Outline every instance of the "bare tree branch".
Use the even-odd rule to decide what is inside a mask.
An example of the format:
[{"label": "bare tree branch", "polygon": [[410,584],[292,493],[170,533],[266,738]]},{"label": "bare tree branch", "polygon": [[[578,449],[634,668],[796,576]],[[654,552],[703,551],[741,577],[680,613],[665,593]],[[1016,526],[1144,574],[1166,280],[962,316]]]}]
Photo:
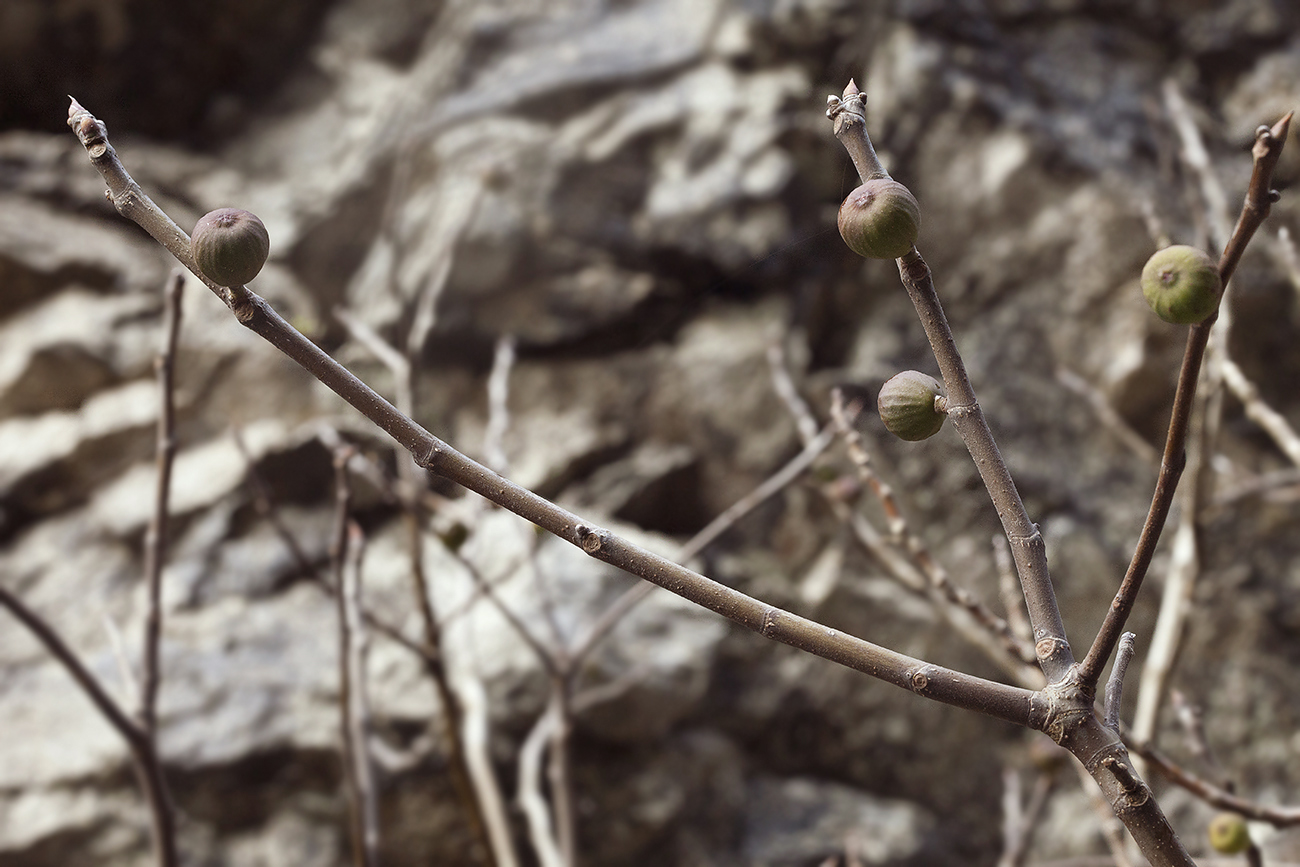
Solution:
[{"label": "bare tree branch", "polygon": [[[1050,684],[1062,680],[1074,662],[1049,575],[1043,537],[1028,516],[979,405],[934,286],[929,267],[915,248],[898,261],[900,276],[915,307],[942,373],[948,402],[948,415],[970,452],[1011,543],[1033,627],[1038,660]],[[851,80],[842,98],[830,97],[828,115],[833,121],[834,133],[852,157],[864,183],[873,176],[870,160],[859,154],[875,155],[865,125],[865,98]]]},{"label": "bare tree branch", "polygon": [[[1178,482],[1186,463],[1185,446],[1198,375],[1208,338],[1217,316],[1212,314],[1206,321],[1191,327],[1180,373],[1160,472],[1146,522],[1128,570],[1087,655],[1079,667],[1084,684],[1095,685],[1133,606],[1168,514]],[[1238,223],[1219,262],[1219,269],[1223,284],[1227,285],[1247,245],[1270,211],[1275,193],[1271,188],[1273,171],[1280,157],[1292,116],[1290,112],[1271,128],[1262,125],[1257,131],[1253,153],[1254,169]]]}]

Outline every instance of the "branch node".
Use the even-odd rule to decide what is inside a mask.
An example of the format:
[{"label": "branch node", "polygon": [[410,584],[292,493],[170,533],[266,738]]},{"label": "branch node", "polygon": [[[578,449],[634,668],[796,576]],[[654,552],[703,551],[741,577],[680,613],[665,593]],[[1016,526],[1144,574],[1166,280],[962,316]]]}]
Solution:
[{"label": "branch node", "polygon": [[594,555],[602,550],[604,532],[579,523],[574,529],[575,537],[582,550],[589,555]]}]

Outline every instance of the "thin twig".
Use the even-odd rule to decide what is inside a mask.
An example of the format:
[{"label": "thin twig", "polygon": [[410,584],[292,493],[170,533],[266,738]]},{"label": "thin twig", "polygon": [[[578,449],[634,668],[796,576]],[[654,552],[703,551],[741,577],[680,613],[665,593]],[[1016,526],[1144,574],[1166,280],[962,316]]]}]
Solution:
[{"label": "thin twig", "polygon": [[1022,806],[1020,773],[1009,766],[1003,771],[1004,789],[1003,806],[1004,810],[1003,851],[996,867],[1021,867],[1027,858],[1035,831],[1039,828],[1046,804],[1056,784],[1057,774],[1055,770],[1043,771],[1037,774],[1028,803]]},{"label": "thin twig", "polygon": [[336,603],[338,638],[339,727],[341,739],[341,755],[349,812],[349,825],[353,864],[357,867],[372,867],[365,842],[364,797],[358,777],[357,751],[360,746],[355,742],[351,715],[353,683],[349,661],[350,647],[349,620],[346,609],[345,571],[348,567],[350,534],[349,529],[349,515],[351,488],[346,468],[351,449],[345,446],[336,451],[334,457],[335,483],[335,506],[330,547],[334,597]]},{"label": "thin twig", "polygon": [[468,665],[461,670],[457,685],[457,693],[461,700],[463,729],[461,735],[468,771],[473,781],[473,789],[477,796],[485,801],[480,808],[496,863],[502,867],[518,867],[519,863],[507,819],[508,813],[497,782],[491,759],[490,730],[490,710],[487,692],[481,680]]},{"label": "thin twig", "polygon": [[786,363],[786,353],[781,339],[775,339],[768,346],[766,354],[773,384],[774,390],[796,422],[796,428],[802,444],[806,446],[816,438],[820,426],[813,415],[809,406],[799,393]]},{"label": "thin twig", "polygon": [[155,364],[159,383],[159,417],[157,430],[155,503],[152,517],[145,535],[144,570],[147,600],[139,714],[142,726],[151,738],[156,738],[156,710],[159,685],[159,648],[162,614],[162,574],[168,537],[168,520],[171,473],[177,446],[175,435],[175,360],[180,328],[183,273],[178,268],[170,275],[164,292],[165,310],[163,343]]},{"label": "thin twig", "polygon": [[[1148,568],[1173,500],[1178,481],[1186,462],[1185,445],[1197,380],[1207,341],[1217,316],[1212,314],[1206,321],[1191,327],[1180,373],[1160,472],[1149,512],[1129,568],[1086,657],[1080,665],[1080,677],[1083,683],[1095,686],[1131,611]],[[1253,152],[1255,167],[1236,228],[1218,263],[1223,284],[1227,285],[1249,241],[1269,213],[1275,195],[1271,188],[1273,171],[1280,157],[1292,116],[1290,112],[1271,128],[1259,127]]]},{"label": "thin twig", "polygon": [[489,409],[488,414],[488,424],[484,434],[484,464],[496,471],[503,474],[509,471],[509,462],[504,450],[504,438],[509,426],[508,396],[509,392],[509,377],[515,361],[515,339],[510,335],[501,335],[496,342],[493,364],[487,383]]},{"label": "thin twig", "polygon": [[0,584],[0,602],[41,641],[54,658],[64,667],[110,725],[120,734],[132,755],[136,775],[148,803],[155,860],[160,867],[175,867],[180,863],[176,842],[176,814],[157,750],[156,709],[159,681],[159,642],[161,631],[161,576],[165,556],[171,470],[175,453],[174,364],[180,324],[182,276],[178,270],[170,276],[164,292],[164,337],[156,365],[159,383],[159,415],[156,449],[157,472],[153,515],[146,533],[144,560],[147,605],[142,663],[142,675],[135,720],[131,719],[85,666],[54,628]]},{"label": "thin twig", "polygon": [[1294,465],[1300,468],[1300,437],[1283,416],[1266,403],[1261,397],[1257,387],[1245,375],[1240,368],[1230,357],[1224,356],[1219,361],[1225,384],[1242,403],[1247,417],[1260,426]]},{"label": "thin twig", "polygon": [[347,672],[348,694],[344,709],[347,743],[351,745],[351,755],[359,807],[364,867],[377,867],[379,860],[379,823],[378,798],[369,746],[372,732],[365,674],[369,643],[363,618],[361,565],[366,538],[359,525],[349,519],[347,551],[338,596],[341,603],[341,625],[345,655],[344,668]]},{"label": "thin twig", "polygon": [[1105,690],[1104,721],[1109,728],[1118,732],[1120,728],[1120,718],[1124,677],[1134,653],[1136,635],[1131,632],[1125,632],[1120,639],[1113,668]]},{"label": "thin twig", "polygon": [[1171,694],[1171,702],[1177,719],[1184,730],[1188,747],[1192,754],[1198,758],[1209,772],[1220,781],[1220,786],[1227,791],[1235,793],[1235,786],[1217,759],[1206,738],[1201,711],[1199,707],[1187,699],[1181,691],[1175,690]]},{"label": "thin twig", "polygon": [[[423,642],[411,642],[398,632],[399,640],[418,654],[433,684],[443,711],[440,733],[449,757],[452,779],[483,858],[494,865],[497,850],[488,834],[488,822],[482,814],[484,807],[501,802],[499,795],[492,793],[481,796],[474,791],[475,781],[466,759],[463,740],[464,714],[461,702],[449,681],[442,644],[443,628],[434,609],[432,595],[424,566],[425,523],[424,510],[434,508],[423,469],[416,465],[411,455],[402,452],[397,459],[398,480],[396,484],[378,467],[370,468],[369,475],[381,490],[391,491],[404,510],[408,536],[412,589],[423,632]],[[423,322],[431,329],[436,313],[436,302],[450,265],[450,254],[448,250],[445,269],[435,265],[437,277],[421,296],[421,305],[428,299],[427,317],[417,316],[404,353],[400,352],[359,319],[343,308],[336,309],[335,315],[353,337],[390,369],[395,383],[395,399],[398,411],[410,417],[414,412],[414,356],[418,354],[424,338],[415,334]],[[505,824],[505,817],[497,817],[492,823],[498,826]]]},{"label": "thin twig", "polygon": [[1102,392],[1077,373],[1063,366],[1057,366],[1056,371],[1056,380],[1068,389],[1084,398],[1092,409],[1098,420],[1109,430],[1127,447],[1145,463],[1158,464],[1160,456],[1159,452],[1129,425],[1114,408]]},{"label": "thin twig", "polygon": [[[837,388],[832,394],[832,417],[839,435],[844,439],[850,459],[856,467],[860,479],[875,495],[883,510],[894,541],[904,550],[938,595],[942,604],[962,610],[1001,645],[1001,649],[1022,663],[1032,663],[1035,657],[1033,645],[1021,641],[1006,621],[968,591],[953,582],[945,569],[931,554],[923,542],[911,529],[891,487],[874,472],[860,433],[847,417],[842,394]],[[1020,666],[1016,667],[1018,677],[1025,675]]]},{"label": "thin twig", "polygon": [[[1018,492],[1002,458],[977,399],[936,292],[929,267],[915,248],[897,261],[902,281],[915,307],[942,373],[948,402],[948,415],[972,455],[1012,546],[1036,641],[1036,656],[1050,684],[1065,678],[1074,662],[1049,575],[1044,541],[1036,525],[1030,521]],[[875,155],[865,126],[864,100],[851,80],[841,99],[830,97],[828,115],[833,121],[835,135],[850,154],[864,183],[876,174],[865,154]]]},{"label": "thin twig", "polygon": [[518,756],[519,774],[517,798],[527,824],[530,841],[541,867],[567,867],[558,841],[551,809],[542,790],[542,761],[546,746],[551,740],[553,729],[558,728],[560,710],[558,696],[553,692],[545,711],[537,720],[525,739]]},{"label": "thin twig", "polygon": [[1261,804],[1241,797],[1214,783],[1199,776],[1176,763],[1150,745],[1138,743],[1129,743],[1129,748],[1142,757],[1166,779],[1184,788],[1212,806],[1239,813],[1249,819],[1264,822],[1280,828],[1300,825],[1300,807],[1291,807]]},{"label": "thin twig", "polygon": [[995,566],[999,579],[999,595],[1005,611],[1005,616],[1012,633],[1023,642],[1033,644],[1032,630],[1026,615],[1023,597],[1019,590],[1017,578],[1012,560],[1008,541],[1004,535],[996,534],[990,537]]},{"label": "thin twig", "polygon": [[552,677],[551,690],[559,706],[556,721],[551,727],[548,754],[547,773],[554,810],[556,832],[560,850],[568,867],[579,867],[579,851],[577,845],[577,817],[570,744],[573,730],[572,692],[576,670],[569,664],[561,678]]},{"label": "thin twig", "polygon": [[1181,646],[1192,604],[1193,593],[1200,570],[1200,559],[1197,542],[1197,511],[1188,496],[1175,533],[1159,611],[1139,681],[1138,700],[1133,719],[1132,730],[1137,740],[1146,741],[1155,737],[1160,714]]},{"label": "thin twig", "polygon": [[1180,140],[1180,154],[1184,162],[1197,177],[1204,206],[1203,212],[1211,230],[1211,243],[1216,247],[1226,246],[1230,236],[1231,225],[1227,216],[1230,212],[1227,195],[1215,171],[1194,118],[1193,113],[1176,80],[1171,77],[1164,82],[1162,90],[1166,108]]}]

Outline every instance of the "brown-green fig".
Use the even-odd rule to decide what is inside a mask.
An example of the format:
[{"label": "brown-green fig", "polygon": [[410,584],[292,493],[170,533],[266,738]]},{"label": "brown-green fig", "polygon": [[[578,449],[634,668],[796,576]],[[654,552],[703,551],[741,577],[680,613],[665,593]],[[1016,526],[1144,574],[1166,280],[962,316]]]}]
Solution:
[{"label": "brown-green fig", "polygon": [[887,430],[905,441],[920,441],[932,436],[940,430],[946,417],[946,401],[942,395],[942,387],[936,379],[918,371],[910,370],[896,375],[882,385],[877,401],[880,416]]},{"label": "brown-green fig", "polygon": [[245,210],[233,208],[221,208],[208,213],[198,221],[191,236],[191,251],[198,269],[212,282],[222,287],[238,286],[248,283],[259,273],[269,254],[269,236],[263,223],[257,216]]},{"label": "brown-green fig", "polygon": [[838,225],[841,235],[850,248],[865,258],[896,259],[905,255],[913,248],[919,232],[920,212],[916,199],[904,185],[889,178],[877,178],[868,181],[855,189],[845,198],[839,210]]},{"label": "brown-green fig", "polygon": [[1221,812],[1212,819],[1208,827],[1208,835],[1211,846],[1218,852],[1225,854],[1239,854],[1249,848],[1251,841],[1247,823],[1240,814],[1229,812]]},{"label": "brown-green fig", "polygon": [[1162,319],[1173,324],[1194,324],[1203,321],[1217,309],[1222,293],[1222,283],[1216,262],[1202,250],[1186,245],[1173,245],[1157,251],[1144,266],[1141,281],[1143,293],[1150,307]]}]

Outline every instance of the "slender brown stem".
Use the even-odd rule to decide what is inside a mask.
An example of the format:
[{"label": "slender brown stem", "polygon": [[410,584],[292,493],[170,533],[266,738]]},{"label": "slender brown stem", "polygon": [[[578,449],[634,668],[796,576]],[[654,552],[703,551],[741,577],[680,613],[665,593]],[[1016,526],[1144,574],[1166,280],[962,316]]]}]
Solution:
[{"label": "slender brown stem", "polygon": [[[414,457],[417,464],[474,492],[584,550],[587,554],[663,587],[771,639],[788,644],[936,700],[979,711],[1009,721],[1026,724],[1033,693],[922,662],[794,615],[727,587],[615,536],[513,483],[447,445],[397,409],[295,329],[262,299],[242,286],[228,292],[205,281],[226,302],[240,323],[262,336],[385,431]],[[190,269],[195,271],[187,236],[140,190],[108,143],[106,127],[73,99],[69,112],[69,123],[109,187],[108,196],[120,213],[141,225]]]},{"label": "slender brown stem", "polygon": [[[1097,679],[1082,680],[1066,636],[1048,571],[1043,538],[1028,516],[983,415],[934,288],[931,271],[915,248],[898,260],[900,274],[934,352],[947,389],[948,413],[972,456],[997,511],[1012,549],[1033,630],[1037,659],[1050,685],[1036,695],[1030,726],[1045,732],[1072,753],[1100,788],[1105,801],[1130,832],[1145,856],[1157,867],[1190,867],[1193,863],[1148,788],[1133,768],[1116,731],[1102,724],[1093,708]],[[832,98],[830,112],[836,135],[855,158],[862,150],[866,124],[845,119],[853,114]]]},{"label": "slender brown stem", "polygon": [[1135,647],[1135,633],[1127,632],[1121,636],[1115,663],[1105,689],[1104,721],[1107,727],[1119,732],[1123,687],[1123,683],[1128,666],[1133,656]]},{"label": "slender brown stem", "polygon": [[974,391],[934,287],[931,270],[916,250],[898,261],[900,275],[923,325],[944,379],[948,402],[948,416],[966,445],[985,484],[1011,546],[1012,556],[1019,574],[1032,629],[1038,661],[1049,682],[1059,682],[1066,676],[1074,662],[1049,574],[1044,541],[1036,525],[1029,518],[1015,484],[1005,464]]},{"label": "slender brown stem", "polygon": [[1247,818],[1268,823],[1278,827],[1289,827],[1300,825],[1300,807],[1292,807],[1261,804],[1239,796],[1223,787],[1205,779],[1181,766],[1148,744],[1130,743],[1129,747],[1169,780],[1184,788],[1212,806],[1239,813]]},{"label": "slender brown stem", "polygon": [[[675,561],[679,563],[688,562],[721,536],[741,519],[803,474],[834,440],[834,431],[829,426],[808,442],[800,453],[751,492],[730,506],[686,542],[676,554]],[[657,587],[652,583],[641,583],[629,588],[592,622],[573,644],[572,654],[575,661],[582,659],[604,639],[630,611]]]},{"label": "slender brown stem", "polygon": [[[1017,489],[1007,469],[979,405],[934,286],[930,269],[915,248],[898,261],[899,272],[930,342],[944,380],[948,401],[948,414],[974,460],[997,511],[1010,543],[1028,607],[1038,661],[1049,683],[1063,680],[1074,662],[1049,575],[1045,547],[1037,526],[1030,521]],[[828,116],[832,119],[834,132],[854,161],[862,181],[882,176],[866,128],[862,99],[853,81],[845,88],[843,100],[831,96]]]},{"label": "slender brown stem", "polygon": [[[1209,335],[1216,318],[1213,314],[1206,321],[1191,327],[1180,373],[1161,467],[1151,505],[1130,565],[1088,653],[1080,665],[1080,676],[1083,683],[1094,687],[1122,632],[1150,563],[1173,501],[1174,494],[1186,461],[1185,448],[1196,384]],[[1252,237],[1268,215],[1277,193],[1271,189],[1273,172],[1281,155],[1293,113],[1289,113],[1272,127],[1259,126],[1253,150],[1254,168],[1240,216],[1219,264],[1222,283],[1226,286]]]},{"label": "slender brown stem", "polygon": [[172,468],[176,451],[174,383],[175,359],[180,327],[183,273],[176,269],[170,276],[164,293],[165,309],[163,346],[155,362],[159,384],[159,417],[157,430],[155,508],[145,536],[144,563],[147,597],[139,716],[142,728],[152,738],[156,738],[156,706],[160,678],[159,649],[162,616],[161,581],[168,535],[168,506]]}]

